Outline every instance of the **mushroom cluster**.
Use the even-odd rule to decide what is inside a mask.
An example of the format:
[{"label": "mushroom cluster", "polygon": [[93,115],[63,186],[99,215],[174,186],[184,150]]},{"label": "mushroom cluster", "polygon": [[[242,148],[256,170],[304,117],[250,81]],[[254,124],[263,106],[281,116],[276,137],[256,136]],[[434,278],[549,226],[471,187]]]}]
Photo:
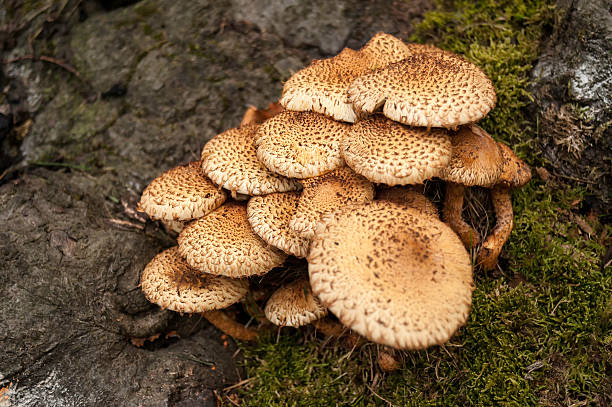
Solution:
[{"label": "mushroom cluster", "polygon": [[[397,349],[421,349],[446,342],[468,319],[473,291],[472,262],[468,249],[475,249],[477,262],[487,269],[493,268],[513,226],[509,190],[529,182],[530,170],[506,145],[497,142],[475,123],[493,108],[497,100],[492,82],[478,67],[459,56],[432,46],[407,44],[389,34],[378,33],[360,50],[345,49],[332,59],[316,60],[286,81],[280,101],[264,110],[249,108],[240,126],[218,134],[203,147],[201,160],[172,169],[151,182],[142,195],[139,209],[178,233],[178,245],[159,254],[145,268],[140,285],[148,300],[168,309],[183,313],[201,313],[219,328],[238,339],[254,339],[259,332],[241,325],[220,310],[247,298],[266,301],[263,312],[255,312],[258,319],[269,324],[297,327],[312,323],[320,330],[337,333],[347,328],[369,340]],[[462,218],[464,188],[472,186],[490,187],[498,224],[484,241]],[[424,182],[437,178],[447,183],[441,221],[436,206],[422,192]],[[269,272],[282,266],[293,271],[274,284],[262,284]],[[304,259],[302,270],[295,258]]]}]

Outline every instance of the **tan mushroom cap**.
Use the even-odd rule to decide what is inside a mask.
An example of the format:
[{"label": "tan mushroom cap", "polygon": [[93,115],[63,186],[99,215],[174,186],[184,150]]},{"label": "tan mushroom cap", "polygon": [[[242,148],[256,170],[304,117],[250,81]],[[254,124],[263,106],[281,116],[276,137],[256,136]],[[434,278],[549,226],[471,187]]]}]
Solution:
[{"label": "tan mushroom cap", "polygon": [[200,162],[196,161],[183,166],[174,167],[153,180],[145,189],[140,200],[138,210],[147,213],[152,220],[181,221],[194,219],[203,216],[221,205],[226,199],[226,194],[206,177],[202,171]]},{"label": "tan mushroom cap", "polygon": [[306,257],[310,240],[301,237],[289,227],[289,221],[295,213],[300,196],[300,192],[286,192],[284,193],[275,193],[251,198],[247,206],[247,214],[249,223],[255,232],[267,243],[289,254],[302,258]]},{"label": "tan mushroom cap", "polygon": [[269,321],[278,326],[284,326],[299,327],[310,323],[321,318],[327,314],[327,310],[313,294],[308,279],[303,278],[295,281],[280,288],[274,292],[267,302],[264,310],[266,317]]},{"label": "tan mushroom cap", "polygon": [[346,166],[320,176],[301,180],[303,188],[296,211],[289,224],[290,228],[296,231],[299,235],[309,239],[313,237],[316,225],[322,214],[350,204],[366,203],[372,200],[374,195],[374,188],[372,183]]},{"label": "tan mushroom cap", "polygon": [[494,185],[497,181],[501,174],[503,166],[503,158],[499,147],[495,140],[477,125],[462,126],[459,131],[451,137],[452,143],[452,155],[450,163],[442,172],[439,177],[443,180],[467,186],[479,186],[488,187]]},{"label": "tan mushroom cap", "polygon": [[310,280],[313,292],[345,325],[372,341],[400,349],[421,349],[446,342],[467,320],[471,304],[473,285],[470,257],[455,233],[442,222],[406,206],[383,201],[374,201],[367,204],[353,206],[324,216],[319,225],[308,256]]},{"label": "tan mushroom cap", "polygon": [[273,268],[282,265],[287,255],[263,241],[252,229],[248,221],[245,203],[227,203],[208,215],[188,224],[178,237],[179,251],[182,256],[186,258],[188,264],[192,267],[206,273],[236,278],[265,274]]},{"label": "tan mushroom cap", "polygon": [[356,79],[349,87],[348,96],[358,116],[374,112],[382,106],[383,114],[393,120],[413,126],[439,127],[454,128],[460,125],[478,121],[492,109],[496,102],[495,90],[491,81],[480,68],[457,55],[447,52],[421,52]]},{"label": "tan mushroom cap", "polygon": [[141,288],[147,300],[160,306],[165,309],[183,313],[197,313],[225,308],[240,300],[248,292],[248,281],[204,274],[191,268],[178,252],[178,247],[172,247],[155,256],[145,268],[141,277]]},{"label": "tan mushroom cap", "polygon": [[451,154],[451,141],[447,130],[440,129],[413,128],[391,121],[380,115],[374,115],[351,126],[351,131],[342,141],[341,151],[347,164],[356,172],[373,182],[390,185],[421,184],[424,180],[437,176],[450,160]]},{"label": "tan mushroom cap", "polygon": [[247,195],[261,195],[276,192],[290,191],[299,189],[299,185],[296,181],[288,179],[277,174],[272,173],[261,164],[257,158],[255,146],[255,135],[259,125],[253,124],[228,130],[212,138],[204,147],[202,151],[202,168],[205,174],[215,183],[231,191]]},{"label": "tan mushroom cap", "polygon": [[335,121],[319,113],[311,112],[297,112],[287,110],[264,122],[257,132],[256,146],[258,159],[272,172],[288,177],[297,178],[304,178],[317,176],[342,166],[344,162],[340,150],[340,144],[343,137],[350,130],[350,125]]},{"label": "tan mushroom cap", "polygon": [[422,193],[408,186],[397,186],[393,187],[380,188],[376,194],[376,200],[383,200],[399,204],[405,205],[418,210],[427,215],[439,218],[439,213],[437,207]]},{"label": "tan mushroom cap", "polygon": [[528,183],[531,178],[531,169],[525,162],[518,158],[514,152],[506,145],[504,143],[498,142],[503,162],[501,174],[496,183],[512,188],[518,188]]},{"label": "tan mushroom cap", "polygon": [[338,120],[352,123],[357,119],[347,95],[347,89],[353,80],[369,72],[373,69],[386,66],[390,63],[399,61],[411,55],[411,49],[400,40],[389,34],[378,33],[361,49],[357,51],[347,48],[343,49],[339,54],[332,58],[321,60],[314,60],[310,65],[291,76],[284,85],[282,97],[280,103],[287,109],[297,111],[315,111],[326,115]]}]

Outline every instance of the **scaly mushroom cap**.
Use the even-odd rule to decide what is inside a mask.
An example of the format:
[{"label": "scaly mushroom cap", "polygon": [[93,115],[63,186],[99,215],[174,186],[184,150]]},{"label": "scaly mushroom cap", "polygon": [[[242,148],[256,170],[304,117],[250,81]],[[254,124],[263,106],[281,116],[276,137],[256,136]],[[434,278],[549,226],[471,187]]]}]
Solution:
[{"label": "scaly mushroom cap", "polygon": [[439,177],[443,180],[467,186],[477,186],[490,187],[496,183],[501,174],[503,166],[503,158],[499,147],[489,134],[476,125],[469,125],[461,128],[456,134],[451,137],[452,143],[452,155],[450,163],[441,173]]},{"label": "scaly mushroom cap", "polygon": [[343,137],[350,130],[350,125],[335,121],[321,114],[313,112],[296,112],[287,110],[266,121],[257,131],[256,145],[258,159],[271,171],[287,177],[298,178],[314,177],[337,168],[344,164],[340,151],[340,143]]},{"label": "scaly mushroom cap", "polygon": [[356,118],[352,105],[347,96],[347,90],[352,81],[376,68],[385,67],[390,63],[399,61],[411,55],[411,48],[398,39],[389,34],[378,33],[362,48],[358,51],[346,48],[333,58],[321,60],[315,60],[307,67],[297,72],[288,79],[283,88],[283,95],[280,102],[286,109],[297,111],[313,111],[321,113],[340,121],[353,123]]},{"label": "scaly mushroom cap", "polygon": [[496,183],[501,184],[509,188],[517,188],[522,186],[529,182],[531,178],[531,169],[525,162],[518,158],[512,150],[506,145],[504,143],[498,142],[503,162],[501,174]]},{"label": "scaly mushroom cap", "polygon": [[372,113],[383,106],[382,113],[393,120],[413,126],[439,127],[454,128],[460,125],[478,121],[494,107],[496,100],[495,90],[491,81],[477,66],[458,56],[449,52],[422,52],[356,79],[349,87],[348,96],[358,116],[362,116],[366,113]]},{"label": "scaly mushroom cap", "polygon": [[439,218],[439,213],[437,208],[425,195],[409,186],[397,186],[395,187],[384,187],[379,189],[376,194],[376,200],[382,200],[409,206],[410,207],[418,210],[427,215]]},{"label": "scaly mushroom cap", "polygon": [[248,281],[204,274],[191,268],[183,258],[179,255],[177,247],[172,247],[155,256],[145,268],[141,277],[141,288],[147,300],[158,305],[163,308],[182,313],[197,313],[225,308],[240,300],[248,292]]},{"label": "scaly mushroom cap", "polygon": [[299,189],[299,184],[294,181],[273,173],[268,170],[258,161],[255,148],[255,135],[259,125],[253,124],[228,130],[212,138],[204,147],[202,151],[202,168],[205,174],[215,183],[231,191],[249,195],[262,195],[275,192],[293,191]]},{"label": "scaly mushroom cap", "polygon": [[152,220],[181,221],[194,219],[203,216],[221,205],[226,199],[226,194],[206,177],[202,171],[200,162],[196,161],[183,166],[174,167],[153,180],[145,189],[140,200],[138,210],[147,213]]},{"label": "scaly mushroom cap", "polygon": [[442,222],[406,206],[383,201],[374,201],[367,204],[353,206],[322,216],[308,257],[310,280],[313,292],[343,324],[372,341],[401,349],[421,349],[446,342],[466,321],[470,310],[473,285],[470,257],[455,233]]},{"label": "scaly mushroom cap", "polygon": [[267,319],[274,324],[278,326],[286,326],[299,327],[310,323],[321,318],[327,314],[327,310],[313,294],[308,279],[299,279],[278,289],[269,299],[266,304],[264,311]]},{"label": "scaly mushroom cap", "polygon": [[306,257],[310,240],[301,237],[293,230],[289,226],[289,221],[295,213],[300,196],[300,192],[286,192],[284,193],[275,193],[251,198],[247,206],[247,214],[249,223],[255,232],[266,242],[271,245],[280,249],[289,254],[302,258]]},{"label": "scaly mushroom cap", "polygon": [[357,174],[346,166],[320,176],[301,180],[303,188],[296,211],[288,226],[306,239],[311,239],[314,234],[314,229],[322,214],[350,204],[364,203],[372,200],[374,193],[373,184],[362,176]]},{"label": "scaly mushroom cap", "polygon": [[347,164],[356,172],[364,176],[372,182],[394,185],[417,184],[427,179],[437,176],[450,160],[451,154],[451,141],[447,131],[443,129],[412,128],[387,119],[379,114],[360,121],[353,125],[349,133],[342,141],[341,151]]},{"label": "scaly mushroom cap", "polygon": [[190,266],[206,273],[236,278],[265,274],[273,268],[282,265],[287,255],[263,241],[252,229],[247,218],[246,205],[241,203],[227,203],[208,215],[188,224],[178,237],[179,251]]}]

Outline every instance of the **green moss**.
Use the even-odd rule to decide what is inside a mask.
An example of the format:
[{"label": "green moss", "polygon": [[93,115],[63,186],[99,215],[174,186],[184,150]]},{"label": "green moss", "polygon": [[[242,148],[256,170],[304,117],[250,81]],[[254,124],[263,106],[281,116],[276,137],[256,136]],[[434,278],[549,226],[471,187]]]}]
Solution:
[{"label": "green moss", "polygon": [[[325,344],[296,332],[284,332],[277,344],[272,338],[244,348],[249,383],[241,392],[245,405],[358,405],[459,406],[607,405],[612,381],[605,375],[612,367],[612,270],[600,267],[605,246],[612,238],[612,227],[601,225],[594,214],[587,221],[582,206],[584,191],[536,179],[513,194],[515,227],[501,257],[501,269],[488,274],[477,269],[472,311],[468,322],[448,344],[423,351],[405,353],[406,363],[401,371],[386,376],[370,363],[376,358],[376,345],[369,344],[350,352],[332,344]],[[457,0],[439,2],[437,9],[427,14],[412,39],[419,42],[432,42],[443,48],[463,54],[481,67],[493,80],[498,96],[497,106],[481,124],[493,136],[510,144],[532,165],[539,164],[538,152],[533,150],[536,124],[529,121],[523,111],[529,100],[529,73],[537,56],[540,39],[554,17],[553,0]]]}]

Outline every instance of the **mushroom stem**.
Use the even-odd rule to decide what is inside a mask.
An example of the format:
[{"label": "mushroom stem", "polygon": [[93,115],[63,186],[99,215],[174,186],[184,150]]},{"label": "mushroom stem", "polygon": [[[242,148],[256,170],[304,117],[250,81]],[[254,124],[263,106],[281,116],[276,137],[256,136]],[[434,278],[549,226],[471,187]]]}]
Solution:
[{"label": "mushroom stem", "polygon": [[503,246],[509,237],[513,227],[513,212],[509,188],[501,185],[497,185],[492,188],[491,192],[492,200],[496,217],[496,225],[483,244],[477,258],[477,263],[482,265],[485,270],[492,270],[497,263],[497,260]]},{"label": "mushroom stem", "polygon": [[464,196],[465,186],[457,183],[447,182],[443,213],[443,219],[458,235],[468,250],[478,245],[480,241],[480,237],[477,231],[467,224],[463,219],[462,215]]},{"label": "mushroom stem", "polygon": [[246,341],[252,341],[258,338],[259,334],[256,330],[247,328],[228,316],[223,311],[217,310],[209,311],[201,313],[210,323],[223,332],[235,339]]},{"label": "mushroom stem", "polygon": [[335,336],[338,338],[345,336],[344,344],[347,348],[351,348],[359,346],[362,342],[363,338],[359,335],[344,326],[338,322],[332,320],[328,318],[322,318],[312,322],[313,326],[322,333],[327,336]]}]

